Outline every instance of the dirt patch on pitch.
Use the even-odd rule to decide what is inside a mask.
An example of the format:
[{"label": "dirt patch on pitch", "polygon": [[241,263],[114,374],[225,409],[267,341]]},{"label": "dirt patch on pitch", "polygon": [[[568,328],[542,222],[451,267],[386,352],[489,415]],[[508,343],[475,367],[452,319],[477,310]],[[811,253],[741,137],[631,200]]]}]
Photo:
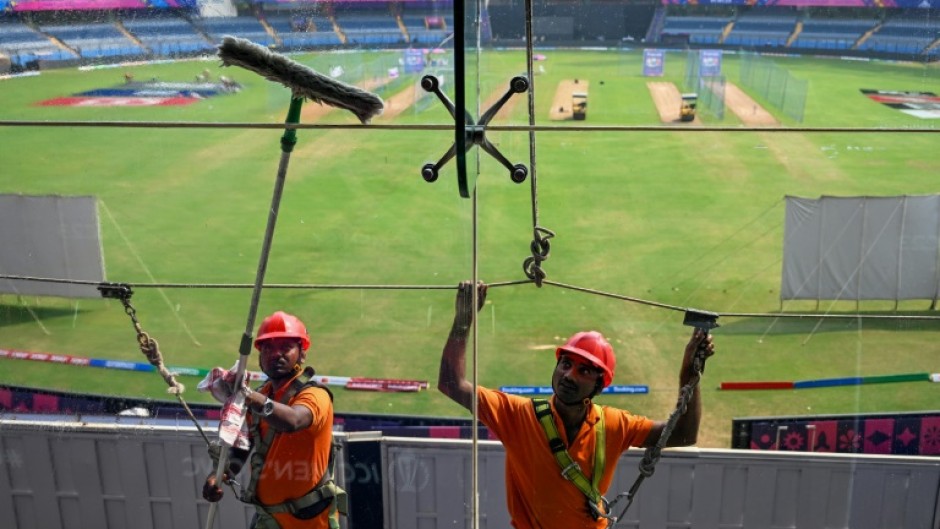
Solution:
[{"label": "dirt patch on pitch", "polygon": [[732,83],[726,83],[724,95],[726,107],[738,117],[745,126],[776,126],[780,125],[779,121],[775,118],[765,109],[739,88]]},{"label": "dirt patch on pitch", "polygon": [[[648,82],[647,86],[659,114],[661,122],[666,123],[683,123],[680,119],[680,110],[682,102],[682,97],[680,92],[672,82]],[[696,124],[702,124],[697,115],[691,123]]]},{"label": "dirt patch on pitch", "polygon": [[390,121],[405,111],[413,106],[418,99],[424,92],[420,85],[416,83],[391,96],[385,100],[385,109],[381,115],[376,118],[376,121],[381,121],[385,122]]},{"label": "dirt patch on pitch", "polygon": [[582,79],[573,79],[571,80],[563,80],[558,84],[549,115],[549,119],[555,121],[569,120],[573,119],[572,104],[572,94],[580,92],[588,94],[589,82]]}]

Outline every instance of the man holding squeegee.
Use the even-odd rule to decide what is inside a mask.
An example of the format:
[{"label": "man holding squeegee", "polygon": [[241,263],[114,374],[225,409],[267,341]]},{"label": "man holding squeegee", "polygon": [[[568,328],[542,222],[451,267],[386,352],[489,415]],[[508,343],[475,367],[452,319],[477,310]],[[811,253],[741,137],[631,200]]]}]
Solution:
[{"label": "man holding squeegee", "polygon": [[[613,381],[616,360],[611,344],[597,331],[578,332],[556,350],[557,361],[552,377],[553,397],[549,400],[533,399],[474,386],[465,377],[465,358],[468,339],[475,312],[484,306],[488,286],[481,282],[476,289],[477,309],[473,308],[474,288],[472,282],[462,282],[458,287],[453,325],[442,353],[438,386],[439,390],[471,412],[475,397],[478,402],[479,418],[503,444],[506,451],[507,504],[513,527],[517,529],[540,529],[601,528],[613,526],[617,517],[611,514],[613,505],[604,496],[611,484],[618,459],[629,447],[645,447],[650,451],[659,446],[687,446],[696,443],[701,414],[701,404],[697,382],[706,358],[714,354],[712,339],[707,330],[718,325],[712,321],[694,321],[695,330],[685,348],[680,375],[680,400],[687,404],[667,422],[655,421],[607,406],[597,406],[591,400]],[[651,462],[642,476],[651,475],[658,456],[657,449]],[[640,479],[627,497],[631,500]]]}]

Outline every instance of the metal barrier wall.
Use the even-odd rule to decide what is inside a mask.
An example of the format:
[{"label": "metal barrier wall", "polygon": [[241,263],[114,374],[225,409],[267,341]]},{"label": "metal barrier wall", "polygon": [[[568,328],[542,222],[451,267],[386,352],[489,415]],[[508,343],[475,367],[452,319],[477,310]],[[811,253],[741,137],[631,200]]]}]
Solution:
[{"label": "metal barrier wall", "polygon": [[[0,511],[5,529],[174,529],[204,529],[209,505],[201,496],[202,484],[214,468],[204,441],[195,428],[161,426],[0,420]],[[216,516],[215,528],[245,528],[254,512],[254,507],[238,501],[227,486]],[[336,481],[341,487],[346,472],[345,460],[340,449],[335,466]],[[246,469],[235,479],[240,482],[248,478]],[[337,433],[337,440],[344,446],[342,435]]]},{"label": "metal barrier wall", "polygon": [[[666,451],[653,476],[644,482],[631,509],[617,528],[770,528],[935,529],[940,526],[940,459],[923,457],[763,452],[759,451],[682,449]],[[0,512],[5,512],[3,526],[15,529],[98,528],[202,528],[209,504],[200,497],[202,482],[212,468],[203,441],[194,428],[10,421],[0,419]],[[471,443],[465,440],[390,438],[367,434],[336,434],[342,446],[337,459],[336,479],[350,494],[350,517],[342,521],[351,529],[471,528]],[[478,446],[480,528],[509,528],[504,499],[504,454],[500,443],[482,440]],[[253,509],[237,502],[229,490],[219,509],[218,527],[233,528],[246,527]],[[609,496],[628,489],[634,481],[642,451],[624,453]]]}]

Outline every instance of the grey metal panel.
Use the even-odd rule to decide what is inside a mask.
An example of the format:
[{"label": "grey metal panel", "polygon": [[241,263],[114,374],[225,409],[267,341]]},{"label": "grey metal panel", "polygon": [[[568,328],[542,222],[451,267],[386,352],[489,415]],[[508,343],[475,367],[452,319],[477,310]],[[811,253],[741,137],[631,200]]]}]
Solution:
[{"label": "grey metal panel", "polygon": [[852,482],[853,487],[852,502],[861,502],[869,506],[874,513],[880,513],[880,516],[864,515],[854,515],[850,521],[851,527],[861,529],[872,529],[888,526],[881,525],[886,514],[882,511],[884,494],[883,487],[885,473],[863,468],[857,471]]},{"label": "grey metal panel", "polygon": [[746,470],[743,466],[718,463],[722,466],[722,478],[718,487],[715,482],[705,482],[710,486],[715,488],[721,497],[721,513],[719,519],[722,527],[733,528],[744,528],[744,508],[746,500],[745,492],[747,488],[746,475]]},{"label": "grey metal panel", "polygon": [[776,475],[776,493],[773,497],[773,511],[771,517],[771,522],[774,527],[787,528],[795,528],[797,514],[800,506],[797,501],[798,497],[798,492],[800,485],[800,470],[793,468],[779,469]]},{"label": "grey metal panel", "polygon": [[[472,461],[470,443],[462,441],[434,441],[398,438],[386,438],[382,440],[383,468],[386,477],[384,495],[386,501],[385,528],[472,528]],[[501,444],[489,441],[479,443],[478,474],[481,529],[504,529],[511,526],[505,507],[504,454]]]},{"label": "grey metal panel", "polygon": [[[810,454],[790,455],[774,454],[769,458],[758,452],[742,451],[666,451],[655,474],[644,482],[629,513],[617,527],[700,527],[781,529],[785,528],[888,527],[935,529],[940,522],[936,515],[940,490],[940,461],[929,458],[907,458],[871,456],[845,457]],[[612,497],[632,484],[640,454],[628,454],[621,458],[617,475],[630,475],[629,480],[616,479],[607,497]],[[688,517],[683,520],[681,514],[688,507],[689,479],[693,480],[691,506]],[[695,466],[692,475],[687,470],[689,464]]]},{"label": "grey metal panel", "polygon": [[[0,421],[0,445],[3,457],[0,467],[0,506],[6,506],[13,525],[10,529],[68,529],[72,528],[201,529],[205,522],[209,504],[201,499],[201,486],[212,467],[203,441],[194,429],[115,427],[96,425],[56,425]],[[253,507],[238,502],[228,488],[218,511],[216,528],[246,528],[254,511]]]},{"label": "grey metal panel", "polygon": [[799,299],[838,300],[872,300],[934,299],[938,291],[938,252],[940,221],[940,195],[921,196],[861,197],[838,197],[824,196],[816,200],[786,196],[786,219],[780,300]]},{"label": "grey metal panel", "polygon": [[[669,490],[669,480],[663,478],[669,475],[669,471],[667,465],[657,466],[655,474],[649,478],[645,479],[637,494],[634,505],[630,507],[630,511],[636,507],[637,527],[641,529],[650,529],[666,527]],[[632,458],[626,458],[631,463],[624,466],[625,462],[622,457],[618,469],[618,473],[623,471],[627,468],[631,477],[635,476],[637,471],[637,461]],[[616,492],[612,489],[608,494]]]},{"label": "grey metal panel", "polygon": [[61,519],[53,477],[52,460],[49,456],[49,439],[44,435],[30,432],[20,437],[16,447],[24,464],[17,474],[15,497],[16,499],[15,512],[30,524],[22,527],[54,527],[60,524]]},{"label": "grey metal panel", "polygon": [[668,495],[667,520],[667,527],[689,527],[689,522],[692,518],[692,511],[694,497],[695,465],[691,462],[677,462],[677,464],[667,467],[669,488]]},{"label": "grey metal panel", "polygon": [[[940,459],[916,457],[690,449],[665,451],[654,475],[644,481],[635,502],[617,528],[815,529],[844,528],[936,529],[940,524]],[[48,529],[69,528],[202,529],[209,504],[200,498],[202,483],[212,468],[203,442],[194,429],[103,425],[38,424],[0,420],[0,501],[5,523],[12,518],[12,529]],[[464,528],[472,527],[471,452],[469,441],[380,438],[382,460],[374,484],[384,487],[384,525],[387,529]],[[510,526],[505,504],[504,453],[499,442],[480,442],[477,461],[481,529],[504,529]],[[219,508],[216,528],[245,528],[253,509],[236,501],[228,491]],[[630,489],[643,451],[630,450],[621,457],[608,498]],[[345,437],[341,435],[336,478],[340,486],[346,487]]]},{"label": "grey metal panel", "polygon": [[850,507],[851,503],[850,498],[852,483],[851,469],[840,468],[830,469],[830,478],[828,482],[828,490],[823,486],[825,492],[828,492],[827,497],[827,501],[821,508],[821,512],[825,514],[826,525],[823,527],[849,527],[849,519],[851,514]]},{"label": "grey metal panel", "polygon": [[[53,195],[33,196],[15,194],[0,194],[0,246],[8,250],[0,254],[0,273],[10,275],[78,280],[100,282],[104,280],[104,264],[100,238],[100,230],[95,197],[87,196],[66,197]],[[0,292],[27,295],[45,295],[72,298],[99,298],[100,294],[94,285],[63,283],[48,283],[20,280],[1,280]]]},{"label": "grey metal panel", "polygon": [[[55,487],[60,497],[59,502],[62,507],[62,522],[64,527],[104,526],[105,522],[100,505],[103,495],[102,485],[103,480],[83,479],[84,476],[101,476],[98,446],[102,443],[115,444],[110,439],[97,439],[87,436],[72,438],[68,436],[59,436],[49,440],[53,455]],[[73,508],[65,508],[70,503],[63,500],[67,496],[73,499]]]},{"label": "grey metal panel", "polygon": [[715,485],[722,483],[723,476],[722,467],[716,464],[705,463],[697,466],[695,473],[692,493],[694,498],[692,507],[691,518],[699,521],[703,527],[718,527],[721,522],[721,487]]},{"label": "grey metal panel", "polygon": [[770,466],[758,465],[749,465],[746,469],[746,478],[745,499],[743,513],[744,513],[745,527],[770,527],[770,515],[773,505],[773,494],[766,494],[767,489],[772,490],[772,488],[766,485],[760,488],[759,484],[764,483],[769,484],[773,483],[776,473],[776,469]]}]

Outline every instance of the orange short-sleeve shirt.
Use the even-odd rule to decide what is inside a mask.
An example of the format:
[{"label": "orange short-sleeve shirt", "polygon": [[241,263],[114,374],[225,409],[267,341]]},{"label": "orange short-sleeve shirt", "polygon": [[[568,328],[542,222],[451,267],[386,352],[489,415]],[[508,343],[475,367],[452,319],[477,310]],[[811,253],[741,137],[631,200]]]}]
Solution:
[{"label": "orange short-sleeve shirt", "polygon": [[[332,439],[333,409],[332,402],[327,392],[321,388],[309,387],[301,391],[290,400],[289,405],[306,407],[312,413],[312,423],[308,428],[288,433],[283,432],[276,435],[268,451],[263,469],[258,481],[256,491],[258,500],[265,505],[272,505],[303,496],[317,485],[328,467]],[[328,529],[329,508],[321,514],[309,520],[300,520],[287,512],[273,515],[283,529]],[[270,383],[259,390],[275,401],[280,401],[290,384],[286,384],[276,394],[270,395]],[[259,427],[262,438],[269,427],[267,422],[262,420]]]},{"label": "orange short-sleeve shirt", "polygon": [[[549,448],[545,434],[535,415],[531,399],[478,387],[478,406],[480,419],[502,443],[506,451],[506,485],[508,510],[515,529],[535,529],[606,528],[606,519],[594,520],[587,510],[586,498],[572,483],[561,476],[558,464]],[[605,495],[612,481],[616,463],[623,452],[632,446],[642,446],[654,424],[650,419],[605,406],[600,407],[605,414],[606,452],[605,457],[606,465],[599,484],[600,493]],[[592,406],[581,429],[572,441],[567,440],[563,427],[559,427],[559,433],[573,461],[578,463],[587,479],[592,479],[595,444],[594,425],[599,419]],[[561,424],[552,396],[550,401],[556,425]]]}]

